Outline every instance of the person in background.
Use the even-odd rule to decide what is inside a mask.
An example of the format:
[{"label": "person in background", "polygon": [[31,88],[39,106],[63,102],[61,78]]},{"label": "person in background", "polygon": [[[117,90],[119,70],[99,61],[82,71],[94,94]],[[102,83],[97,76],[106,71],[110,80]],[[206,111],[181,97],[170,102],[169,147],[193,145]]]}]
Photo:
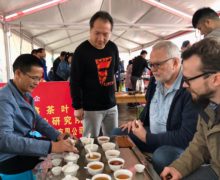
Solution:
[{"label": "person in background", "polygon": [[120,84],[122,87],[123,79],[122,73],[124,73],[124,65],[123,60],[122,62],[120,59],[119,64],[118,70],[115,75],[116,81],[117,92],[121,91],[119,90],[120,88]]},{"label": "person in background", "polygon": [[183,178],[187,180],[199,179],[200,180],[217,180],[220,176],[220,104],[220,43],[212,39],[206,38],[198,42],[182,53],[183,64],[184,86],[191,94],[194,101],[198,103],[199,115],[197,129],[193,139],[188,147],[179,158],[163,170],[161,177],[165,180],[167,179],[178,180]]},{"label": "person in background", "polygon": [[132,69],[133,60],[129,60],[126,70],[125,81],[125,86],[127,90],[128,91],[132,91],[133,88],[132,87],[131,79]]},{"label": "person in background", "polygon": [[49,81],[47,74],[47,69],[46,62],[45,57],[46,59],[46,52],[44,48],[39,48],[38,50],[37,48],[36,57],[38,57],[42,65],[44,70],[43,77],[45,81]]},{"label": "person in background", "polygon": [[59,78],[63,80],[61,81],[66,81],[68,80],[70,76],[70,72],[71,62],[73,58],[73,53],[67,53],[65,58],[63,61],[62,59],[58,66],[56,73]]},{"label": "person in background", "polygon": [[[67,134],[62,134],[51,126],[51,125],[36,112],[34,105],[34,101],[31,95],[32,91],[37,87],[42,78],[43,70],[42,65],[37,57],[30,54],[23,54],[16,58],[13,64],[14,79],[10,80],[5,87],[0,90],[0,166],[0,173],[5,174],[18,174],[34,168],[36,164],[40,162],[40,157],[45,157],[50,153],[77,152],[77,150],[68,139],[66,141]],[[42,134],[43,138],[38,138],[34,136],[34,131],[37,131]]]},{"label": "person in background", "polygon": [[104,11],[98,11],[90,18],[90,39],[83,42],[77,47],[74,53],[74,59],[71,65],[70,86],[75,118],[82,120],[83,126],[83,136],[87,136],[90,132],[92,137],[98,137],[102,126],[103,135],[110,135],[112,129],[118,126],[118,111],[115,96],[115,73],[118,69],[119,63],[119,55],[117,46],[110,40],[111,33],[113,28],[113,20],[109,13]]},{"label": "person in background", "polygon": [[[132,83],[131,80],[132,68],[133,60],[129,60],[127,67],[125,78],[125,84],[126,90],[128,93],[132,91],[133,91]],[[135,107],[136,105],[136,103],[128,103],[127,106],[131,108]]]},{"label": "person in background", "polygon": [[181,52],[182,52],[189,48],[191,45],[189,40],[185,40],[187,41],[183,41],[181,48]]},{"label": "person in background", "polygon": [[65,59],[67,52],[63,51],[59,54],[61,55],[55,59],[53,63],[53,67],[54,77],[54,81],[61,81],[64,79],[61,78],[56,74],[57,70],[58,67],[60,62]]},{"label": "person in background", "polygon": [[[74,53],[70,53],[70,55],[69,55],[67,60],[69,64],[70,72],[71,70],[71,65],[74,58]],[[70,75],[69,73],[68,81],[70,81]]]},{"label": "person in background", "polygon": [[180,52],[179,48],[176,45],[169,41],[160,41],[153,46],[149,62],[153,76],[151,78],[146,94],[146,98],[147,102],[143,110],[140,115],[140,120],[135,120],[121,125],[120,128],[113,130],[112,135],[129,135],[133,141],[141,151],[151,153],[153,153],[152,160],[154,168],[159,175],[164,167],[170,164],[174,160],[178,158],[191,141],[196,130],[196,127],[198,112],[194,106],[190,94],[186,89],[182,87],[183,80],[182,79],[182,74]]},{"label": "person in background", "polygon": [[74,53],[69,53],[69,55],[67,57],[67,61],[69,65],[70,68],[71,66],[71,64],[74,58]]},{"label": "person in background", "polygon": [[48,77],[49,81],[54,81],[55,78],[54,75],[53,67],[51,67],[50,71],[48,73]]},{"label": "person in background", "polygon": [[31,52],[32,55],[37,56],[37,50],[35,49],[34,48]]},{"label": "person in background", "polygon": [[148,68],[148,64],[146,59],[147,53],[147,51],[146,50],[142,50],[139,57],[138,55],[137,57],[133,59],[132,72],[131,80],[132,84],[132,88],[134,92],[136,89],[136,84],[138,79],[140,79],[146,67],[147,68]]},{"label": "person in background", "polygon": [[203,35],[206,37],[219,37],[220,35],[220,19],[218,13],[216,12],[212,9],[208,7],[203,7],[205,8],[198,9],[194,14],[192,19],[192,23],[193,27],[198,29],[201,33],[201,35]]}]

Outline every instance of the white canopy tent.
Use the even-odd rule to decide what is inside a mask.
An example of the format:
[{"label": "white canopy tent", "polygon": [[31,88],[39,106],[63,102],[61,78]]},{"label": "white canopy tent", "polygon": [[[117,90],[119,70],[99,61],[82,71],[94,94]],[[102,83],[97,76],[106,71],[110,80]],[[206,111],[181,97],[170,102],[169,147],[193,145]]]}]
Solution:
[{"label": "white canopy tent", "polygon": [[[158,1],[154,0],[27,0],[0,0],[0,21],[2,25],[4,46],[2,55],[6,62],[4,67],[9,68],[13,58],[11,54],[13,50],[10,38],[11,33],[15,34],[19,39],[15,45],[19,50],[20,53],[24,53],[23,47],[26,41],[30,44],[28,51],[35,47],[44,47],[48,52],[52,56],[63,51],[73,52],[78,45],[89,37],[89,19],[95,12],[101,10],[108,11],[112,16],[115,22],[114,28],[112,34],[111,40],[115,42],[119,48],[120,53],[125,53],[129,54],[153,45],[157,41],[161,39],[169,39],[194,31],[191,24],[191,19],[194,12],[201,7],[208,6],[219,12],[220,10],[220,0],[162,0]],[[8,69],[7,75],[7,79],[11,76]]]}]

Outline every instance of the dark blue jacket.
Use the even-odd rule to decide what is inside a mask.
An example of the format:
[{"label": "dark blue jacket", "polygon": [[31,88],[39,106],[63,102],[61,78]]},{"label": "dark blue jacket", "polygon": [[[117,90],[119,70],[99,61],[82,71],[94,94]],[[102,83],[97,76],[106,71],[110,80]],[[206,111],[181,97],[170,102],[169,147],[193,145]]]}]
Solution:
[{"label": "dark blue jacket", "polygon": [[[192,139],[196,130],[197,121],[198,117],[198,110],[195,105],[192,101],[191,94],[184,88],[182,88],[182,82],[181,87],[176,93],[173,99],[168,116],[167,123],[167,132],[156,134],[152,134],[151,132],[147,132],[146,139],[147,145],[153,151],[159,147],[163,145],[169,145],[174,146],[185,149],[189,143]],[[156,89],[156,82],[153,76],[150,81],[146,95],[147,104],[146,105],[140,116],[141,121],[143,122],[145,127],[150,127],[149,113],[150,105],[152,99]]]},{"label": "dark blue jacket", "polygon": [[46,60],[44,59],[42,59],[40,60],[44,70],[44,75],[43,73],[44,79],[45,81],[49,81],[49,79],[47,75],[47,71]]}]

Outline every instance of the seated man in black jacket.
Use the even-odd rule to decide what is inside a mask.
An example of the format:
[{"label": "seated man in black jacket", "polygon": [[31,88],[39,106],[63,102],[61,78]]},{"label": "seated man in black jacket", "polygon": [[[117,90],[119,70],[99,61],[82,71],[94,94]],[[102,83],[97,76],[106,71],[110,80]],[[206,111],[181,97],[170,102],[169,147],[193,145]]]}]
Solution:
[{"label": "seated man in black jacket", "polygon": [[146,95],[147,103],[140,116],[140,120],[135,120],[122,125],[119,129],[114,129],[112,133],[114,135],[119,135],[128,134],[139,148],[143,151],[148,152],[153,152],[153,164],[155,169],[159,174],[163,169],[163,167],[169,164],[174,160],[178,158],[179,156],[188,145],[190,141],[191,141],[196,130],[197,119],[198,113],[192,102],[190,93],[186,91],[186,89],[182,87],[182,76],[180,52],[176,45],[169,41],[162,41],[153,46],[150,58],[150,65],[153,75],[150,81]]}]

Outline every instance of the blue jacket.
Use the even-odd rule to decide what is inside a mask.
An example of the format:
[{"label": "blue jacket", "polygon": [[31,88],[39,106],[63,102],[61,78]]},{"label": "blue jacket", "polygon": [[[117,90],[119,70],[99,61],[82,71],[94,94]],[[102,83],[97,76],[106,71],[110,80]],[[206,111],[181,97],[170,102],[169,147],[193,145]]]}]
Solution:
[{"label": "blue jacket", "polygon": [[52,140],[56,140],[57,136],[61,134],[50,125],[35,111],[33,99],[29,93],[26,93],[26,97],[30,100],[30,104],[26,102],[22,95],[15,86],[11,80],[5,87],[0,90],[0,162],[13,157],[17,155],[38,156],[46,156],[49,150],[51,142],[47,141],[34,139],[29,137],[29,132],[34,129],[39,132],[44,136]]},{"label": "blue jacket", "polygon": [[44,79],[45,81],[49,81],[49,79],[47,73],[47,69],[46,60],[44,59],[40,59],[40,61],[42,65],[44,70],[44,75],[43,73]]},{"label": "blue jacket", "polygon": [[[147,132],[146,139],[147,145],[153,151],[159,147],[163,145],[169,145],[174,146],[185,149],[189,144],[193,137],[196,130],[197,121],[198,117],[198,110],[192,101],[191,95],[186,89],[182,87],[182,82],[181,87],[176,93],[171,104],[168,116],[167,123],[167,131],[163,133],[155,134],[150,133],[152,132]],[[145,127],[150,127],[150,123],[149,114],[150,104],[156,89],[156,82],[153,76],[150,81],[146,95],[147,104],[146,105],[140,116],[141,121],[143,122]]]},{"label": "blue jacket", "polygon": [[65,61],[62,61],[60,62],[56,71],[56,73],[63,81],[67,81],[70,75],[70,67],[67,61],[63,60]]}]

